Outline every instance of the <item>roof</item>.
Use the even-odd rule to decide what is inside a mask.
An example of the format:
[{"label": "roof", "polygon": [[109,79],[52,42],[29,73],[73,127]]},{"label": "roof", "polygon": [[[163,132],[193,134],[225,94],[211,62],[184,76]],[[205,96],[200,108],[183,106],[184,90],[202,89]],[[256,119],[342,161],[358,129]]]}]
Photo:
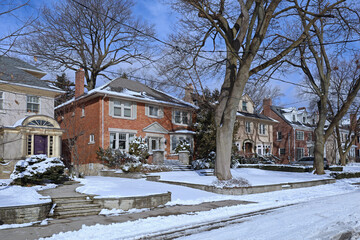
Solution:
[{"label": "roof", "polygon": [[289,109],[285,109],[281,107],[272,105],[271,107],[270,105],[271,110],[277,114],[280,118],[290,125],[294,126],[292,127],[307,128],[312,128],[315,126],[307,123],[303,123],[298,121],[289,121],[284,117],[283,113],[288,113],[289,111]]},{"label": "roof", "polygon": [[[78,99],[82,99],[97,93],[100,94],[117,97],[122,97],[135,100],[156,103],[161,103],[166,104],[175,105],[179,107],[192,108],[197,108],[197,106],[174,97],[161,91],[154,89],[143,84],[139,82],[133,80],[122,78],[116,78],[110,82],[95,89],[91,90],[78,98]],[[72,99],[67,102],[56,107],[55,110],[70,103],[76,99]]]},{"label": "roof", "polygon": [[264,120],[270,121],[277,122],[277,121],[273,119],[262,114],[255,113],[251,113],[239,111],[237,112],[237,116],[241,116],[253,118]]},{"label": "roof", "polygon": [[48,83],[40,79],[42,76],[46,75],[46,73],[35,67],[19,59],[5,56],[0,56],[0,81],[5,82],[11,84],[25,86],[34,88],[41,88],[46,90],[53,91],[62,92],[57,88],[52,86]]}]

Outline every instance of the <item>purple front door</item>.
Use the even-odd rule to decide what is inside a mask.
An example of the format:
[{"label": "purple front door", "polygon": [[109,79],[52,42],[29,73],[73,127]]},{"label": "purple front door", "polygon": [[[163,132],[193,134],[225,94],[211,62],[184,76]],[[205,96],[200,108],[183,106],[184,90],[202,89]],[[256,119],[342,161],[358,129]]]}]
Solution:
[{"label": "purple front door", "polygon": [[43,135],[34,135],[34,153],[35,155],[40,154],[47,154],[47,136]]}]

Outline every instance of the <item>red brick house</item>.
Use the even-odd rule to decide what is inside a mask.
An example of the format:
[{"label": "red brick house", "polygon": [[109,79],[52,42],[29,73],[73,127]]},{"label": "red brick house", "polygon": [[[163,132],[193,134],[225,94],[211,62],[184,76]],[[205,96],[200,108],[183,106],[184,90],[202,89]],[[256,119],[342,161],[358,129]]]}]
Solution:
[{"label": "red brick house", "polygon": [[97,160],[96,151],[100,148],[110,148],[128,151],[131,140],[136,136],[140,136],[146,139],[150,154],[155,150],[164,150],[165,158],[174,159],[178,158],[174,150],[180,140],[185,138],[193,145],[193,136],[192,125],[196,106],[182,100],[173,97],[163,92],[156,90],[138,82],[122,78],[117,78],[104,85],[84,93],[84,71],[78,70],[75,76],[75,98],[55,108],[56,115],[62,128],[66,130],[63,139],[63,151],[68,154],[63,158],[73,165],[79,165],[80,171],[86,175],[98,174],[98,170],[103,169],[103,164]]},{"label": "red brick house", "polygon": [[304,156],[313,156],[314,152],[314,136],[313,132],[315,128],[316,120],[316,116],[307,112],[305,108],[285,108],[272,105],[271,99],[263,99],[263,114],[266,116],[278,121],[279,122],[273,126],[273,155],[279,158],[282,163],[288,163],[299,159]]}]

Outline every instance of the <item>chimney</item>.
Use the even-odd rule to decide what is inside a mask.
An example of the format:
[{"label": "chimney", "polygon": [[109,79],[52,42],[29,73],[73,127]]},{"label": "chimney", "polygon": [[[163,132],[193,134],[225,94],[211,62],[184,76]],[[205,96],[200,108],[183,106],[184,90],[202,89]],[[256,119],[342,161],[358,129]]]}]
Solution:
[{"label": "chimney", "polygon": [[75,98],[76,98],[84,94],[84,78],[85,74],[83,69],[81,68],[80,68],[76,71],[75,76]]},{"label": "chimney", "polygon": [[297,109],[299,110],[306,110],[306,107],[301,107],[299,108]]},{"label": "chimney", "polygon": [[356,129],[357,121],[356,114],[350,114],[350,129],[354,130]]},{"label": "chimney", "polygon": [[193,91],[194,89],[192,84],[190,82],[190,85],[189,83],[185,89],[185,95],[183,99],[183,100],[192,104],[194,104],[193,99]]},{"label": "chimney", "polygon": [[271,116],[271,111],[270,106],[272,105],[272,101],[271,98],[267,98],[263,99],[263,114],[266,116]]}]

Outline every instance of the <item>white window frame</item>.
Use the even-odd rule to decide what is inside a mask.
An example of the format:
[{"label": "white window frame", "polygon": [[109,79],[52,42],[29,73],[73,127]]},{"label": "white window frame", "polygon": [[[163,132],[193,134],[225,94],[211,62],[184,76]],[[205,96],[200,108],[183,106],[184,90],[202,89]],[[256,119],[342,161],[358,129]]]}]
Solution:
[{"label": "white window frame", "polygon": [[[172,113],[173,113],[172,122],[177,125],[185,125],[187,126],[191,124],[191,116],[189,111],[177,109],[174,109]],[[176,112],[179,112],[180,116],[180,120],[178,123],[176,120],[177,116]],[[184,120],[185,116],[183,115],[186,115],[187,119],[187,123],[184,123]]]},{"label": "white window frame", "polygon": [[247,102],[248,101],[243,101],[242,104],[242,111],[247,112],[248,111]]},{"label": "white window frame", "polygon": [[85,106],[82,106],[81,109],[81,117],[85,117]]},{"label": "white window frame", "polygon": [[[282,132],[281,131],[277,131],[277,141],[281,141],[283,139]],[[280,136],[280,137],[279,138],[279,136]]]},{"label": "white window frame", "polygon": [[89,144],[94,144],[95,142],[95,135],[94,134],[90,134],[89,137]]},{"label": "white window frame", "polygon": [[245,121],[245,132],[247,133],[251,133],[251,122],[247,121]]},{"label": "white window frame", "polygon": [[[296,148],[296,160],[298,160],[302,158],[303,156],[304,158],[304,148]],[[299,150],[301,153],[299,157]]]},{"label": "white window frame", "polygon": [[[161,106],[157,105],[148,104],[144,107],[146,108],[145,111],[145,115],[152,118],[163,118],[163,108]],[[151,114],[151,108],[157,108],[157,114],[155,115]]]},{"label": "white window frame", "polygon": [[[118,149],[122,151],[128,152],[129,151],[129,147],[130,141],[137,135],[133,132],[119,132],[111,131],[109,137],[109,148],[114,149]],[[125,135],[125,149],[123,149],[119,148],[120,137],[120,133],[121,135]],[[111,141],[112,140],[111,137],[112,134],[115,134],[115,147],[113,147],[113,145]]]},{"label": "white window frame", "polygon": [[296,140],[304,140],[304,132],[302,131],[296,130]]},{"label": "white window frame", "polygon": [[[115,118],[130,119],[136,119],[136,103],[130,101],[118,99],[112,99],[111,101],[110,99],[109,110],[109,115]],[[119,108],[120,110],[120,115],[116,115],[115,112],[115,108]],[[130,116],[125,116],[125,110],[130,110]],[[128,105],[130,106],[125,106]]]},{"label": "white window frame", "polygon": [[307,140],[309,141],[313,141],[313,136],[312,132],[308,132],[307,135]]},{"label": "white window frame", "polygon": [[259,134],[262,135],[266,135],[266,124],[261,124],[260,122],[259,127]]},{"label": "white window frame", "polygon": [[[29,113],[40,113],[40,97],[38,96],[30,95],[25,96],[27,97],[26,102],[26,112]],[[33,109],[28,107],[29,104],[31,104],[31,106],[35,105],[36,106],[37,104],[37,111],[33,111]],[[36,99],[36,101],[32,101],[32,99]]]}]

